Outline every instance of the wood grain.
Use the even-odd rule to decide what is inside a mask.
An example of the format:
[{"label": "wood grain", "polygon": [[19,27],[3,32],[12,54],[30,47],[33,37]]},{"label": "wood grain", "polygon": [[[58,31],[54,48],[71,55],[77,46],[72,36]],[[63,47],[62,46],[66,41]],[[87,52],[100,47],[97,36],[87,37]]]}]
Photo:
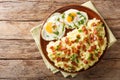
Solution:
[{"label": "wood grain", "polygon": [[[85,2],[89,0],[83,0],[85,1],[79,0],[59,0],[61,1],[57,0],[53,1],[49,0],[41,1],[43,0],[37,1],[21,1],[21,0],[16,2],[12,2],[8,0],[9,1],[4,2],[4,1],[0,3],[1,7],[0,5],[0,20],[42,20],[52,12],[56,9],[60,8],[62,6],[70,4],[80,4]],[[105,19],[120,19],[120,10],[118,5],[120,5],[120,1],[113,0],[115,1],[109,0],[93,0],[95,5],[101,14]]]},{"label": "wood grain", "polygon": [[30,60],[31,59],[35,60],[33,59],[41,59],[41,57],[36,45],[34,41],[35,40],[0,40],[0,59],[7,60],[11,60],[9,59],[14,60],[12,59],[16,60],[20,60],[20,59],[24,60],[29,59]]},{"label": "wood grain", "polygon": [[[32,59],[36,59],[34,60],[39,59],[41,59],[41,56],[34,41],[35,40],[0,40],[0,59],[5,60],[11,60],[9,59],[15,60],[19,59],[19,60],[21,59],[23,60],[30,59],[28,60]],[[111,47],[107,50],[103,58],[104,59],[120,59],[120,52],[119,54],[120,50],[119,47],[120,43],[120,39],[118,39],[118,41]]]},{"label": "wood grain", "polygon": [[30,29],[31,29],[39,24],[41,24],[40,20],[39,22],[33,21],[27,22],[23,22],[9,21],[1,21],[0,24],[0,39],[33,39],[31,33],[30,34]]},{"label": "wood grain", "polygon": [[[68,79],[63,78],[61,74],[59,74],[53,75],[51,71],[46,68],[45,65],[42,60],[0,60],[0,72],[3,72],[0,74],[0,78],[2,79],[7,78],[5,79],[9,78],[9,79],[11,78],[15,80],[16,78],[21,80],[25,79],[24,80],[28,78],[28,79],[33,80],[31,79],[36,80],[74,80],[72,79],[76,80],[80,79],[89,80],[120,80],[118,79],[120,76],[120,67],[119,63],[120,65],[120,60],[103,60],[98,64],[94,67],[84,72],[82,72],[75,78],[66,78]],[[116,75],[111,75],[114,74]]]},{"label": "wood grain", "polygon": [[[27,22],[23,21],[0,21],[0,39],[33,39],[30,32],[30,29],[38,25],[38,24],[42,24],[44,22],[42,21],[25,21]],[[120,26],[119,28],[120,24],[120,20],[106,20],[106,21],[108,24],[110,28],[115,36],[115,37],[120,38],[120,34],[119,36],[120,32]]]}]

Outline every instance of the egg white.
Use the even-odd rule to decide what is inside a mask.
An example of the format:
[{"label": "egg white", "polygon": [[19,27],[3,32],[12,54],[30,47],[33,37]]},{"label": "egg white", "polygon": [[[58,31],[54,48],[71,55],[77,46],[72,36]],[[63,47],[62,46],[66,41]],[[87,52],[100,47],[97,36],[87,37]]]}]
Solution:
[{"label": "egg white", "polygon": [[[86,23],[88,20],[88,16],[86,12],[81,11],[74,9],[70,9],[68,10],[63,13],[64,15],[64,21],[66,25],[67,23],[67,28],[69,29],[78,28],[85,24],[86,24]],[[67,20],[67,16],[68,17],[70,13],[76,13],[76,18],[75,16],[72,22],[68,22]]]},{"label": "egg white", "polygon": [[[60,39],[65,33],[65,30],[64,23],[60,22],[59,18],[60,20],[60,15],[62,14],[58,13],[54,13],[54,14],[50,16],[44,25],[42,31],[42,38],[47,41]],[[52,29],[53,31],[53,33],[48,33],[45,28],[47,24],[48,23],[50,22],[54,23],[52,24],[58,26],[54,29]],[[55,32],[56,32],[56,33],[55,34]]]}]

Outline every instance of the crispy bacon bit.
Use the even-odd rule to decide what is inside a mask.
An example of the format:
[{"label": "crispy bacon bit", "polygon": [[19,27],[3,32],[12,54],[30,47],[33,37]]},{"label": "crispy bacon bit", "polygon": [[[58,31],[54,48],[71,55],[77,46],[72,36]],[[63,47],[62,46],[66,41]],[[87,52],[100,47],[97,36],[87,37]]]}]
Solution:
[{"label": "crispy bacon bit", "polygon": [[86,51],[86,46],[84,44],[82,47],[83,51]]},{"label": "crispy bacon bit", "polygon": [[52,46],[49,48],[54,52],[55,52],[55,48]]},{"label": "crispy bacon bit", "polygon": [[74,47],[72,47],[72,53],[77,53],[77,49]]},{"label": "crispy bacon bit", "polygon": [[69,42],[69,38],[66,37],[65,40],[66,44],[70,43]]},{"label": "crispy bacon bit", "polygon": [[96,34],[97,36],[98,32],[95,28],[94,33],[95,34]]},{"label": "crispy bacon bit", "polygon": [[71,42],[71,43],[75,43],[75,40],[74,40],[72,41]]},{"label": "crispy bacon bit", "polygon": [[90,38],[93,39],[94,37],[94,35],[92,34],[90,34]]},{"label": "crispy bacon bit", "polygon": [[80,53],[81,58],[83,55],[84,57],[83,53]]},{"label": "crispy bacon bit", "polygon": [[63,58],[57,57],[57,62],[61,61],[62,59]]},{"label": "crispy bacon bit", "polygon": [[89,40],[86,36],[86,38],[84,38],[84,42],[89,44]]},{"label": "crispy bacon bit", "polygon": [[88,52],[92,52],[92,49],[89,49]]},{"label": "crispy bacon bit", "polygon": [[89,29],[87,29],[91,32],[93,30]]},{"label": "crispy bacon bit", "polygon": [[83,43],[82,42],[81,40],[79,43],[79,44],[81,47]]},{"label": "crispy bacon bit", "polygon": [[50,49],[54,49],[53,45],[52,47],[51,45]]},{"label": "crispy bacon bit", "polygon": [[70,49],[69,51],[68,49],[66,54],[70,55]]},{"label": "crispy bacon bit", "polygon": [[94,27],[98,25],[95,23],[90,24]]},{"label": "crispy bacon bit", "polygon": [[96,45],[92,46],[91,47],[88,51],[89,52],[91,52],[95,50],[96,49]]},{"label": "crispy bacon bit", "polygon": [[67,68],[70,67],[66,64],[63,65]]},{"label": "crispy bacon bit", "polygon": [[53,53],[54,54],[56,54],[55,50]]},{"label": "crispy bacon bit", "polygon": [[62,61],[67,62],[69,61],[69,58],[62,58]]},{"label": "crispy bacon bit", "polygon": [[78,49],[76,54],[80,55],[80,49],[79,51]]},{"label": "crispy bacon bit", "polygon": [[69,39],[69,38],[66,37],[65,39],[65,43],[69,45],[70,47],[72,43],[71,42]]},{"label": "crispy bacon bit", "polygon": [[66,50],[68,48],[64,47],[61,47],[60,50]]},{"label": "crispy bacon bit", "polygon": [[72,61],[71,64],[75,66],[79,66],[78,65],[76,62]]},{"label": "crispy bacon bit", "polygon": [[88,34],[88,30],[84,27],[86,26],[82,27],[82,31],[83,30],[85,34]]},{"label": "crispy bacon bit", "polygon": [[68,45],[71,46],[72,44],[70,41]]},{"label": "crispy bacon bit", "polygon": [[94,36],[93,34],[90,34],[90,41],[92,44]]},{"label": "crispy bacon bit", "polygon": [[83,61],[85,62],[83,63],[88,64],[88,61],[86,60]]},{"label": "crispy bacon bit", "polygon": [[98,52],[98,58],[100,58],[101,54],[101,52]]},{"label": "crispy bacon bit", "polygon": [[80,35],[78,33],[77,38],[80,39]]},{"label": "crispy bacon bit", "polygon": [[84,59],[85,58],[81,58],[82,62]]},{"label": "crispy bacon bit", "polygon": [[100,35],[99,38],[98,38],[100,42],[101,46],[102,45],[104,44],[104,40]]},{"label": "crispy bacon bit", "polygon": [[90,41],[91,43],[95,41],[96,39],[97,41],[97,37],[93,34],[90,34]]},{"label": "crispy bacon bit", "polygon": [[63,51],[65,52],[64,53],[68,55],[70,55],[70,51],[71,50],[67,49]]},{"label": "crispy bacon bit", "polygon": [[78,44],[77,49],[80,49],[82,47],[79,45]]},{"label": "crispy bacon bit", "polygon": [[90,47],[93,48],[95,50],[96,49],[96,45]]}]

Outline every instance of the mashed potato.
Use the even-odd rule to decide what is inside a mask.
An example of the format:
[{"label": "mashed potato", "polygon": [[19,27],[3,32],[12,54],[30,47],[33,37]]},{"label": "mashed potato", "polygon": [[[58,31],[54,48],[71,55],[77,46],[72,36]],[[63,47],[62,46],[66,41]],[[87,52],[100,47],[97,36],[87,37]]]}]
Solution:
[{"label": "mashed potato", "polygon": [[88,20],[88,21],[87,25],[83,26],[82,26],[78,29],[74,29],[70,32],[67,33],[67,36],[64,37],[59,40],[52,42],[54,41],[49,42],[48,46],[47,44],[47,49],[46,49],[48,53],[48,56],[53,63],[54,61],[55,66],[56,66],[65,70],[65,71],[72,72],[80,71],[82,69],[88,69],[89,67],[94,65],[99,59],[106,47],[107,40],[106,39],[105,34],[105,30],[103,24],[100,20],[96,20],[94,17],[94,19]]}]

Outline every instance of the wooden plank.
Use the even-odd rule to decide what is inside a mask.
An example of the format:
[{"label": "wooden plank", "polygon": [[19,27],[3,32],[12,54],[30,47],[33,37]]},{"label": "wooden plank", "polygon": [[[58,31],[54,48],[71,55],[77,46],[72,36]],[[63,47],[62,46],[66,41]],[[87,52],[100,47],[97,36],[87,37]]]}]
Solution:
[{"label": "wooden plank", "polygon": [[[37,59],[41,59],[41,55],[40,55],[36,45],[34,41],[35,40],[0,40],[0,59],[3,60],[11,60],[9,59],[15,60],[20,59],[18,60],[23,59],[23,60],[26,59],[24,60],[30,59],[32,60]],[[103,58],[104,59],[120,59],[120,51],[119,47],[120,43],[120,39],[118,39],[118,41],[111,47],[107,50]]]},{"label": "wooden plank", "polygon": [[[37,25],[42,23],[44,21],[28,21],[24,22],[18,21],[19,22],[13,21],[0,21],[0,39],[33,39],[30,32],[30,29],[34,27],[34,26],[38,26]],[[115,37],[120,38],[120,34],[119,36],[120,32],[120,26],[119,28],[120,24],[120,20],[106,20],[106,21],[108,24],[110,28],[115,36]]]},{"label": "wooden plank", "polygon": [[31,21],[33,22],[29,21],[31,22],[22,22],[8,21],[0,21],[0,39],[33,39],[31,33],[30,34],[30,29],[38,25],[39,24],[41,24],[40,20],[39,22]]},{"label": "wooden plank", "polygon": [[35,44],[34,40],[0,40],[0,59],[5,60],[7,59],[8,60],[12,59],[13,61],[13,59],[16,60],[20,59],[18,60],[23,59],[23,60],[30,59],[34,59],[32,60],[37,59],[41,59],[41,56],[38,50],[36,45]]},{"label": "wooden plank", "polygon": [[[89,80],[119,80],[120,78],[120,60],[104,60],[100,61],[97,65],[90,69],[86,71],[80,73],[74,78],[63,78],[61,74],[59,73],[55,75],[53,75],[53,73],[49,70],[48,70],[42,60],[0,60],[0,73],[1,71],[0,78],[3,79],[9,79],[16,80],[14,79],[27,80],[25,79],[34,80],[32,79],[37,80],[74,80],[72,79],[76,80],[80,79]],[[116,75],[113,75],[114,74]]]},{"label": "wooden plank", "polygon": [[[41,2],[39,1],[43,2],[46,1],[50,1],[52,0],[4,0],[0,0],[2,2],[10,1],[13,2],[22,1],[26,1],[30,2],[28,1],[35,2]],[[53,0],[52,1],[57,2],[67,2],[68,0],[63,0],[59,1],[57,0]],[[112,1],[110,0],[97,0],[98,1]],[[80,2],[80,0],[76,0],[76,2]],[[74,0],[69,0],[70,1],[70,2]],[[85,0],[83,1],[87,1],[89,0]],[[91,0],[91,1],[95,1],[95,0]],[[120,0],[115,0],[118,1]]]},{"label": "wooden plank", "polygon": [[[0,20],[42,20],[52,12],[56,9],[60,8],[62,6],[69,4],[80,4],[85,2],[89,0],[73,0],[67,1],[69,0],[59,0],[61,1],[57,0],[53,1],[49,0],[44,1],[44,0],[37,1],[31,0],[33,1],[18,1],[14,0],[17,2],[9,1],[9,0],[4,2],[4,1],[0,3],[1,7],[0,5],[0,11],[1,17],[0,15]],[[120,2],[117,0],[111,1],[113,0],[92,0],[101,14],[102,14],[105,19],[120,19],[120,8],[119,10],[120,6]]]}]

